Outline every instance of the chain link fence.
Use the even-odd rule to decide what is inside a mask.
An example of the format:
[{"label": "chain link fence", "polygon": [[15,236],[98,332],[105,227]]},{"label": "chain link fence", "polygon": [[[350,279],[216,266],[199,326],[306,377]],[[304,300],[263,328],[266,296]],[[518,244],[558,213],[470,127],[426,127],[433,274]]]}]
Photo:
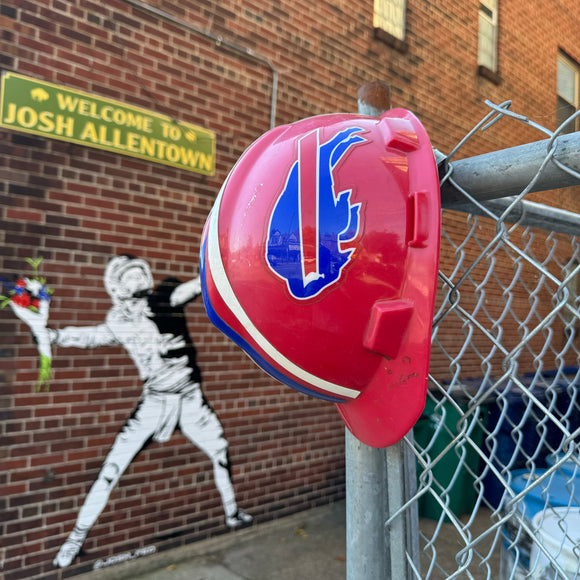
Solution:
[{"label": "chain link fence", "polygon": [[[411,563],[415,578],[575,578],[580,572],[580,457],[578,447],[580,432],[580,338],[580,309],[578,286],[580,275],[580,216],[573,212],[528,201],[530,192],[563,187],[580,182],[578,170],[555,156],[558,134],[567,130],[563,125],[555,134],[510,110],[510,103],[489,104],[490,112],[440,164],[442,190],[453,191],[444,213],[438,299],[435,314],[429,394],[423,415],[404,444],[412,449],[417,463],[417,489],[410,502],[390,518],[388,525],[404,510],[419,507],[420,562]],[[511,196],[494,202],[471,190],[457,176],[461,161],[454,161],[463,146],[482,130],[489,130],[496,121],[522,123],[534,127],[549,137],[542,142],[543,158],[532,172]],[[575,159],[580,158],[580,133],[564,136],[575,143]],[[478,179],[502,180],[493,167]],[[557,171],[563,178],[550,179],[551,187],[545,187],[547,171]],[[578,200],[578,190],[570,189],[561,199]]]}]

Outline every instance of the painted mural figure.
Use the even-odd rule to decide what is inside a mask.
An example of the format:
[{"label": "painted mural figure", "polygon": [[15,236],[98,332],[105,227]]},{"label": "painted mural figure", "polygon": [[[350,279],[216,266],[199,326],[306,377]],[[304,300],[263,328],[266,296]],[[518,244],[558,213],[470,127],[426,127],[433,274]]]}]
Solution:
[{"label": "painted mural figure", "polygon": [[202,293],[199,277],[184,283],[170,277],[155,288],[148,262],[130,255],[120,255],[109,261],[104,274],[105,287],[113,303],[103,324],[85,327],[66,327],[58,330],[46,329],[46,317],[13,305],[15,313],[30,325],[35,336],[48,332],[51,343],[62,347],[89,348],[122,345],[133,360],[143,381],[143,391],[136,409],[118,434],[79,512],[75,526],[55,557],[53,564],[61,568],[69,566],[78,554],[90,530],[106,506],[110,493],[136,455],[151,441],[166,442],[177,428],[212,460],[215,482],[224,507],[226,525],[234,529],[251,523],[253,517],[238,508],[232,484],[227,442],[221,423],[201,391],[201,372],[196,362],[196,351],[187,329],[183,307]]}]

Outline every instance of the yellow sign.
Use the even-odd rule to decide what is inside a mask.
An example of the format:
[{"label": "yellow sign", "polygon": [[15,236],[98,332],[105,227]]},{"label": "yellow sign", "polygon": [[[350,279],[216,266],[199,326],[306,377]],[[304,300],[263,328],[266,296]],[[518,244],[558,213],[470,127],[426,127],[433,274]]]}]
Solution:
[{"label": "yellow sign", "polygon": [[175,120],[170,117],[102,97],[9,72],[2,74],[0,101],[0,126],[11,129],[84,145],[152,161],[198,173],[213,175],[215,171],[215,133],[204,128]]}]

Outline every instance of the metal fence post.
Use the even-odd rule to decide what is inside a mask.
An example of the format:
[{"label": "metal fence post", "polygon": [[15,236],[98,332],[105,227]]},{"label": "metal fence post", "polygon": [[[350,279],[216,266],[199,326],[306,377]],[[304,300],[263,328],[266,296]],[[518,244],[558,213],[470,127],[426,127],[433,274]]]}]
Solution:
[{"label": "metal fence post", "polygon": [[346,461],[347,519],[347,580],[393,580],[413,578],[412,567],[419,569],[418,511],[416,501],[398,516],[397,513],[416,492],[416,479],[415,458],[409,446],[403,441],[384,449],[371,448],[360,442],[347,430],[345,443]]},{"label": "metal fence post", "polygon": [[[416,491],[416,475],[415,460],[410,447],[403,441],[385,449],[370,448],[358,440],[346,429],[345,443],[346,477],[347,580],[402,580],[412,577],[413,565],[418,569],[419,546],[418,537],[418,512],[416,502],[409,508],[397,514]],[[363,85],[358,92],[358,113],[377,117],[390,107],[390,88],[386,83],[374,82]]]}]

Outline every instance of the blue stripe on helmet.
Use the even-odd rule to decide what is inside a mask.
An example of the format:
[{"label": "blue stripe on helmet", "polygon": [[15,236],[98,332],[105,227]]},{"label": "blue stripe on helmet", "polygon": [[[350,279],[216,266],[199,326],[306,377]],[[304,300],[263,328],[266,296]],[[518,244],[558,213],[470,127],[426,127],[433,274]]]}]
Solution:
[{"label": "blue stripe on helmet", "polygon": [[201,249],[200,266],[202,293],[203,300],[206,311],[211,322],[223,333],[245,351],[248,356],[259,366],[265,371],[277,380],[286,385],[305,394],[327,401],[335,403],[345,403],[345,399],[325,394],[312,390],[293,380],[274,367],[259,354],[254,348],[219,317],[212,305],[206,285],[206,266],[205,262],[206,238],[204,238]]}]

